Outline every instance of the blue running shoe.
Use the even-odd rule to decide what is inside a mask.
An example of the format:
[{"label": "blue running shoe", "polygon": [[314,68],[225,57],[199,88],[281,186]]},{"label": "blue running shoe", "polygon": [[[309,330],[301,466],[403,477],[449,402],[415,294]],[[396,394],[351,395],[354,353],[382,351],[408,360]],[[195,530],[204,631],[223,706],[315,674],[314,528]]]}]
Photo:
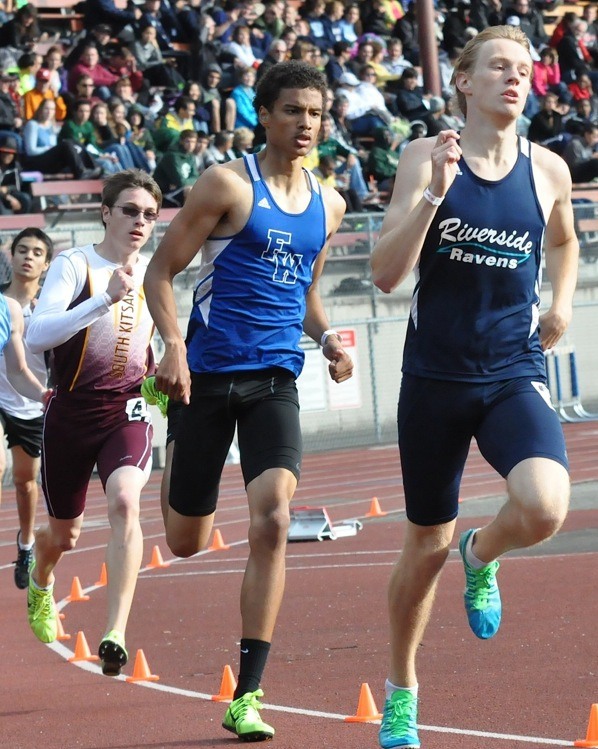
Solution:
[{"label": "blue running shoe", "polygon": [[417,734],[417,697],[409,691],[397,690],[385,702],[382,720],[379,732],[379,742],[381,749],[419,749],[421,745]]},{"label": "blue running shoe", "polygon": [[466,560],[465,551],[470,536],[476,531],[472,529],[461,534],[459,545],[459,549],[464,565],[466,580],[466,586],[464,594],[464,602],[470,627],[474,634],[481,639],[489,639],[497,633],[500,625],[502,608],[500,594],[496,579],[496,574],[499,567],[499,561],[494,561],[478,570],[471,567]]}]

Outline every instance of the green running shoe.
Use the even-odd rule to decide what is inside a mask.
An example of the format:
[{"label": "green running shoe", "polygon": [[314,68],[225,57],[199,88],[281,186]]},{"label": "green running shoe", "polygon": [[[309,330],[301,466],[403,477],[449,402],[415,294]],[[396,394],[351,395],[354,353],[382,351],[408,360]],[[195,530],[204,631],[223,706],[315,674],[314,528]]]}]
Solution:
[{"label": "green running shoe", "polygon": [[155,383],[155,376],[150,376],[144,380],[141,386],[141,394],[148,404],[149,405],[156,405],[164,417],[166,418],[169,399],[167,395],[157,389]]},{"label": "green running shoe", "polygon": [[275,733],[275,729],[263,722],[258,711],[263,708],[258,698],[263,697],[263,691],[259,689],[254,692],[248,692],[233,701],[228,708],[222,724],[223,728],[237,735],[239,739],[249,742],[254,742],[272,739]]},{"label": "green running shoe", "polygon": [[467,563],[465,553],[466,546],[470,536],[476,532],[474,528],[463,533],[460,538],[459,549],[464,565],[466,580],[466,586],[464,594],[464,603],[470,627],[475,635],[481,639],[489,639],[496,634],[500,626],[502,609],[500,594],[496,579],[496,573],[500,566],[498,561],[492,562],[480,569],[475,569]]},{"label": "green running shoe", "polygon": [[40,642],[50,643],[56,640],[58,635],[58,616],[53,596],[53,584],[46,590],[41,590],[34,585],[32,574],[35,564],[33,560],[29,570],[29,578],[27,599],[29,624],[34,634]]},{"label": "green running shoe", "polygon": [[116,630],[110,630],[103,638],[100,644],[98,654],[102,663],[102,671],[104,675],[111,676],[118,676],[128,660],[128,653],[125,647],[125,642],[124,635],[120,632]]},{"label": "green running shoe", "polygon": [[381,724],[379,731],[379,742],[381,749],[420,749],[420,744],[417,731],[417,698],[413,693],[403,690],[397,690],[385,702]]}]

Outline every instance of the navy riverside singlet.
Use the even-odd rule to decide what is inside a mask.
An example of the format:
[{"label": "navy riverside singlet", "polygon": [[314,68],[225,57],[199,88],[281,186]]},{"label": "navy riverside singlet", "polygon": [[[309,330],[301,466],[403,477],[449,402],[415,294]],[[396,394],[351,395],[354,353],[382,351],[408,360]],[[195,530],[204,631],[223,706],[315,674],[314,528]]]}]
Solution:
[{"label": "navy riverside singlet", "polygon": [[304,353],[299,347],[306,307],[306,294],[312,281],[313,266],[326,241],[325,211],[319,184],[312,173],[305,171],[311,188],[311,199],[305,211],[299,214],[289,214],[278,207],[261,174],[256,155],[244,156],[245,165],[253,186],[253,206],[246,225],[237,235],[224,238],[209,238],[202,249],[201,265],[195,291],[187,338],[189,369],[197,373],[263,369],[275,366],[285,368],[298,377],[303,367]]},{"label": "navy riverside singlet", "polygon": [[463,158],[458,162],[460,170],[437,212],[425,239],[416,273],[417,277],[404,351],[403,372],[423,377],[470,382],[493,381],[528,376],[545,377],[544,358],[538,335],[542,248],[545,222],[536,193],[532,170],[529,141],[520,137],[517,161],[513,168],[503,179],[493,182],[482,179],[472,172]]}]

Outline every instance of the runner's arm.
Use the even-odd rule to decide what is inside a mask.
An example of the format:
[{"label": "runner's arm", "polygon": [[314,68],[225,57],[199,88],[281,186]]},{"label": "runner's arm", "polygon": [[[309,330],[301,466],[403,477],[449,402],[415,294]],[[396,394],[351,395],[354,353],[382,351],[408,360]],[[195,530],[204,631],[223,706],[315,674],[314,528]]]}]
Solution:
[{"label": "runner's arm", "polygon": [[26,335],[27,345],[34,354],[49,350],[67,341],[81,330],[87,327],[106,313],[113,303],[106,292],[98,293],[69,310],[68,307],[81,291],[87,274],[87,265],[83,256],[76,253],[68,257],[59,255],[51,264],[38,301],[35,307]]}]

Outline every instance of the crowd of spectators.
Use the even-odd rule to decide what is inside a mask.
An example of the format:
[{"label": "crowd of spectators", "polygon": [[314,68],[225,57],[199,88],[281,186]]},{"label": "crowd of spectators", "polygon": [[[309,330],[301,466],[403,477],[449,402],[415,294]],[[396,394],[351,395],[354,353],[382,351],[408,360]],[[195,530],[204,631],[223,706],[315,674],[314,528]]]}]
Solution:
[{"label": "crowd of spectators", "polygon": [[263,137],[253,106],[256,83],[267,69],[286,59],[302,60],[320,69],[327,77],[329,88],[320,142],[307,161],[321,181],[337,186],[351,210],[374,209],[391,189],[399,153],[411,139],[433,135],[446,127],[458,128],[464,124],[452,101],[450,83],[453,63],[467,41],[486,26],[506,23],[520,26],[530,38],[534,60],[534,85],[520,123],[520,133],[559,152],[570,166],[575,182],[598,178],[597,140],[598,32],[596,4],[580,4],[576,12],[566,12],[550,36],[543,21],[558,0],[435,0],[435,28],[442,95],[434,96],[424,90],[418,36],[417,4],[411,0],[329,0],[265,0],[127,0],[82,0],[74,10],[83,11],[84,28],[75,34],[53,19],[39,19],[35,6],[12,0],[0,0],[0,213],[29,209],[26,180],[65,171],[77,178],[93,178],[133,166],[152,172],[166,195],[166,205],[181,205],[197,176],[212,163],[221,163],[262,146]]}]

